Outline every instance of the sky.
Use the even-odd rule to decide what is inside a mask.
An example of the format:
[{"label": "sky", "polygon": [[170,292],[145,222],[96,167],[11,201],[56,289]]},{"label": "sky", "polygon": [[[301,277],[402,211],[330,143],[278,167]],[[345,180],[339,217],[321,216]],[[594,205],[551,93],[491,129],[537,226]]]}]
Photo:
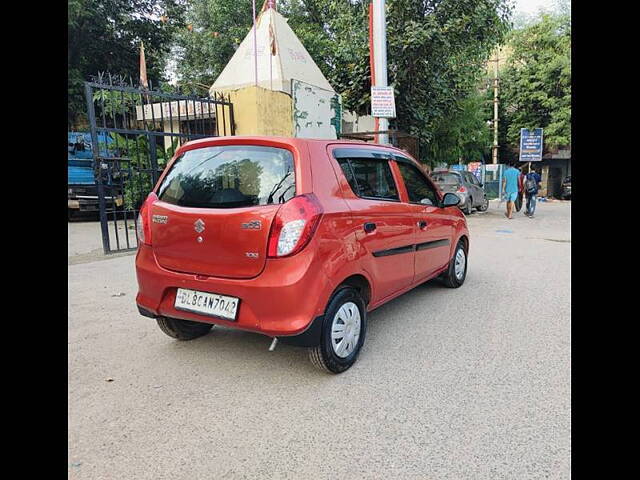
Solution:
[{"label": "sky", "polygon": [[553,0],[516,0],[515,13],[533,14],[537,12],[540,7],[551,10],[553,6]]}]

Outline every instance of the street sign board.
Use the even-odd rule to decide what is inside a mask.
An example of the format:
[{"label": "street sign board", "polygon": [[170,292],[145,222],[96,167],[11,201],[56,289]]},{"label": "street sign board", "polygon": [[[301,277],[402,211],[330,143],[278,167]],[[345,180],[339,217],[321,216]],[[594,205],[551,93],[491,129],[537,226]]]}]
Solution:
[{"label": "street sign board", "polygon": [[372,116],[382,118],[395,118],[396,116],[394,93],[393,87],[389,87],[371,86],[371,111]]},{"label": "street sign board", "polygon": [[520,149],[519,158],[520,162],[533,162],[542,160],[543,148],[543,129],[541,128],[530,130],[523,128],[521,130]]}]

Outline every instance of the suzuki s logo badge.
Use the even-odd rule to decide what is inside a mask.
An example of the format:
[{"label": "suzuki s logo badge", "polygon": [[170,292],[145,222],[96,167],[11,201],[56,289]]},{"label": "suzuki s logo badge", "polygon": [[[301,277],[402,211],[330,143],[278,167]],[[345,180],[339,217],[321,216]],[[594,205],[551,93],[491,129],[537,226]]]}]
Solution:
[{"label": "suzuki s logo badge", "polygon": [[249,222],[241,224],[241,228],[244,229],[261,230],[261,221],[257,220],[254,220]]},{"label": "suzuki s logo badge", "polygon": [[194,228],[197,233],[200,233],[204,231],[205,229],[205,223],[202,219],[198,219],[195,223],[194,221]]},{"label": "suzuki s logo badge", "polygon": [[168,220],[168,216],[164,215],[153,215],[152,217],[152,221],[155,223],[163,224],[167,224]]}]

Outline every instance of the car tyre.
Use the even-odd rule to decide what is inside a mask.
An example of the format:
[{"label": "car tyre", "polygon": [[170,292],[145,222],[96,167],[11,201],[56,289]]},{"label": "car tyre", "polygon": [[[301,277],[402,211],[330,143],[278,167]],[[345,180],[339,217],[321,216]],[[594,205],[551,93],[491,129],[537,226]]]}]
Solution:
[{"label": "car tyre", "polygon": [[167,335],[173,338],[184,341],[194,339],[206,335],[212,329],[213,325],[205,323],[182,320],[164,317],[158,317],[156,320],[161,330]]},{"label": "car tyre", "polygon": [[466,277],[468,263],[467,258],[467,251],[464,243],[461,239],[457,244],[447,270],[442,274],[441,278],[443,281],[444,285],[450,288],[458,288],[463,285]]},{"label": "car tyre", "polygon": [[344,372],[354,364],[364,343],[367,326],[367,315],[365,302],[359,291],[351,287],[342,287],[334,294],[328,305],[324,316],[321,333],[320,344],[309,349],[309,357],[312,364],[317,368],[327,372],[336,374]]},{"label": "car tyre", "polygon": [[478,211],[483,212],[487,211],[489,206],[489,201],[485,194],[483,202],[477,209]]},{"label": "car tyre", "polygon": [[473,210],[473,202],[471,197],[469,197],[468,196],[467,201],[465,204],[464,211],[465,215],[471,215],[471,214]]}]

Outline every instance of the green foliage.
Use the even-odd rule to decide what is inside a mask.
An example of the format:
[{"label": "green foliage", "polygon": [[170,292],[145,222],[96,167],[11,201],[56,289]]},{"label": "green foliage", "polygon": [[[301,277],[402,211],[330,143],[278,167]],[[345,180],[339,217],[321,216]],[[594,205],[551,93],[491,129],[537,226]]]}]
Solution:
[{"label": "green foliage", "polygon": [[[148,78],[156,83],[161,80],[166,57],[174,31],[184,25],[183,18],[185,7],[183,0],[68,0],[68,120],[72,125],[86,117],[86,109],[83,82],[99,72],[110,72],[116,74],[128,75],[137,80],[139,76],[139,56],[140,42],[144,41]],[[167,16],[167,21],[163,22],[160,16]]]},{"label": "green foliage", "polygon": [[94,92],[93,97],[94,102],[98,105],[98,109],[111,118],[128,114],[138,106],[143,104],[139,94],[136,94],[128,92],[122,92],[111,90],[104,90],[100,89]]},{"label": "green foliage", "polygon": [[[433,0],[425,2],[416,2],[412,0],[387,0],[388,83],[395,87],[397,118],[390,125],[418,137],[421,143],[422,161],[434,164],[430,155],[447,155],[445,151],[470,153],[477,150],[461,146],[459,139],[455,145],[447,145],[439,137],[443,132],[452,139],[458,137],[454,131],[449,134],[445,131],[447,123],[452,127],[451,116],[469,117],[469,101],[463,100],[474,91],[483,71],[483,66],[493,48],[505,37],[509,27],[510,6],[504,0]],[[299,1],[284,2],[291,10],[281,9],[291,25],[336,90],[342,94],[344,109],[368,115],[370,106],[370,87],[368,23],[368,1],[307,0]]]},{"label": "green foliage", "polygon": [[[123,163],[121,167],[126,178],[124,182],[124,205],[126,209],[138,209],[153,187],[151,172],[149,136],[143,135],[134,136],[132,135],[126,136],[112,132],[113,143],[108,146],[109,153],[116,156],[131,159],[127,164]],[[162,170],[173,156],[178,146],[178,139],[174,139],[171,146],[166,149],[156,143],[156,158],[158,169]],[[99,150],[106,153],[107,147],[104,142],[99,142]]]},{"label": "green foliage", "polygon": [[514,151],[519,145],[521,128],[544,128],[544,138],[545,150],[571,146],[571,21],[567,14],[556,14],[542,13],[537,23],[512,32],[508,41],[513,50],[501,79],[501,122],[500,126],[501,136],[500,143],[507,146],[502,156],[508,158],[514,156]]},{"label": "green foliage", "polygon": [[191,0],[186,15],[186,22],[194,28],[190,29],[184,28],[176,31],[174,38],[175,44],[173,52],[176,57],[176,73],[185,92],[201,94],[207,91],[252,27],[252,0]]},{"label": "green foliage", "polygon": [[488,96],[490,90],[484,93],[474,90],[468,96],[457,102],[456,107],[450,115],[441,118],[434,124],[433,139],[427,146],[426,156],[433,166],[442,163],[451,164],[460,162],[465,163],[481,161],[490,156],[492,137],[491,131],[486,120],[491,117],[491,100]]}]

